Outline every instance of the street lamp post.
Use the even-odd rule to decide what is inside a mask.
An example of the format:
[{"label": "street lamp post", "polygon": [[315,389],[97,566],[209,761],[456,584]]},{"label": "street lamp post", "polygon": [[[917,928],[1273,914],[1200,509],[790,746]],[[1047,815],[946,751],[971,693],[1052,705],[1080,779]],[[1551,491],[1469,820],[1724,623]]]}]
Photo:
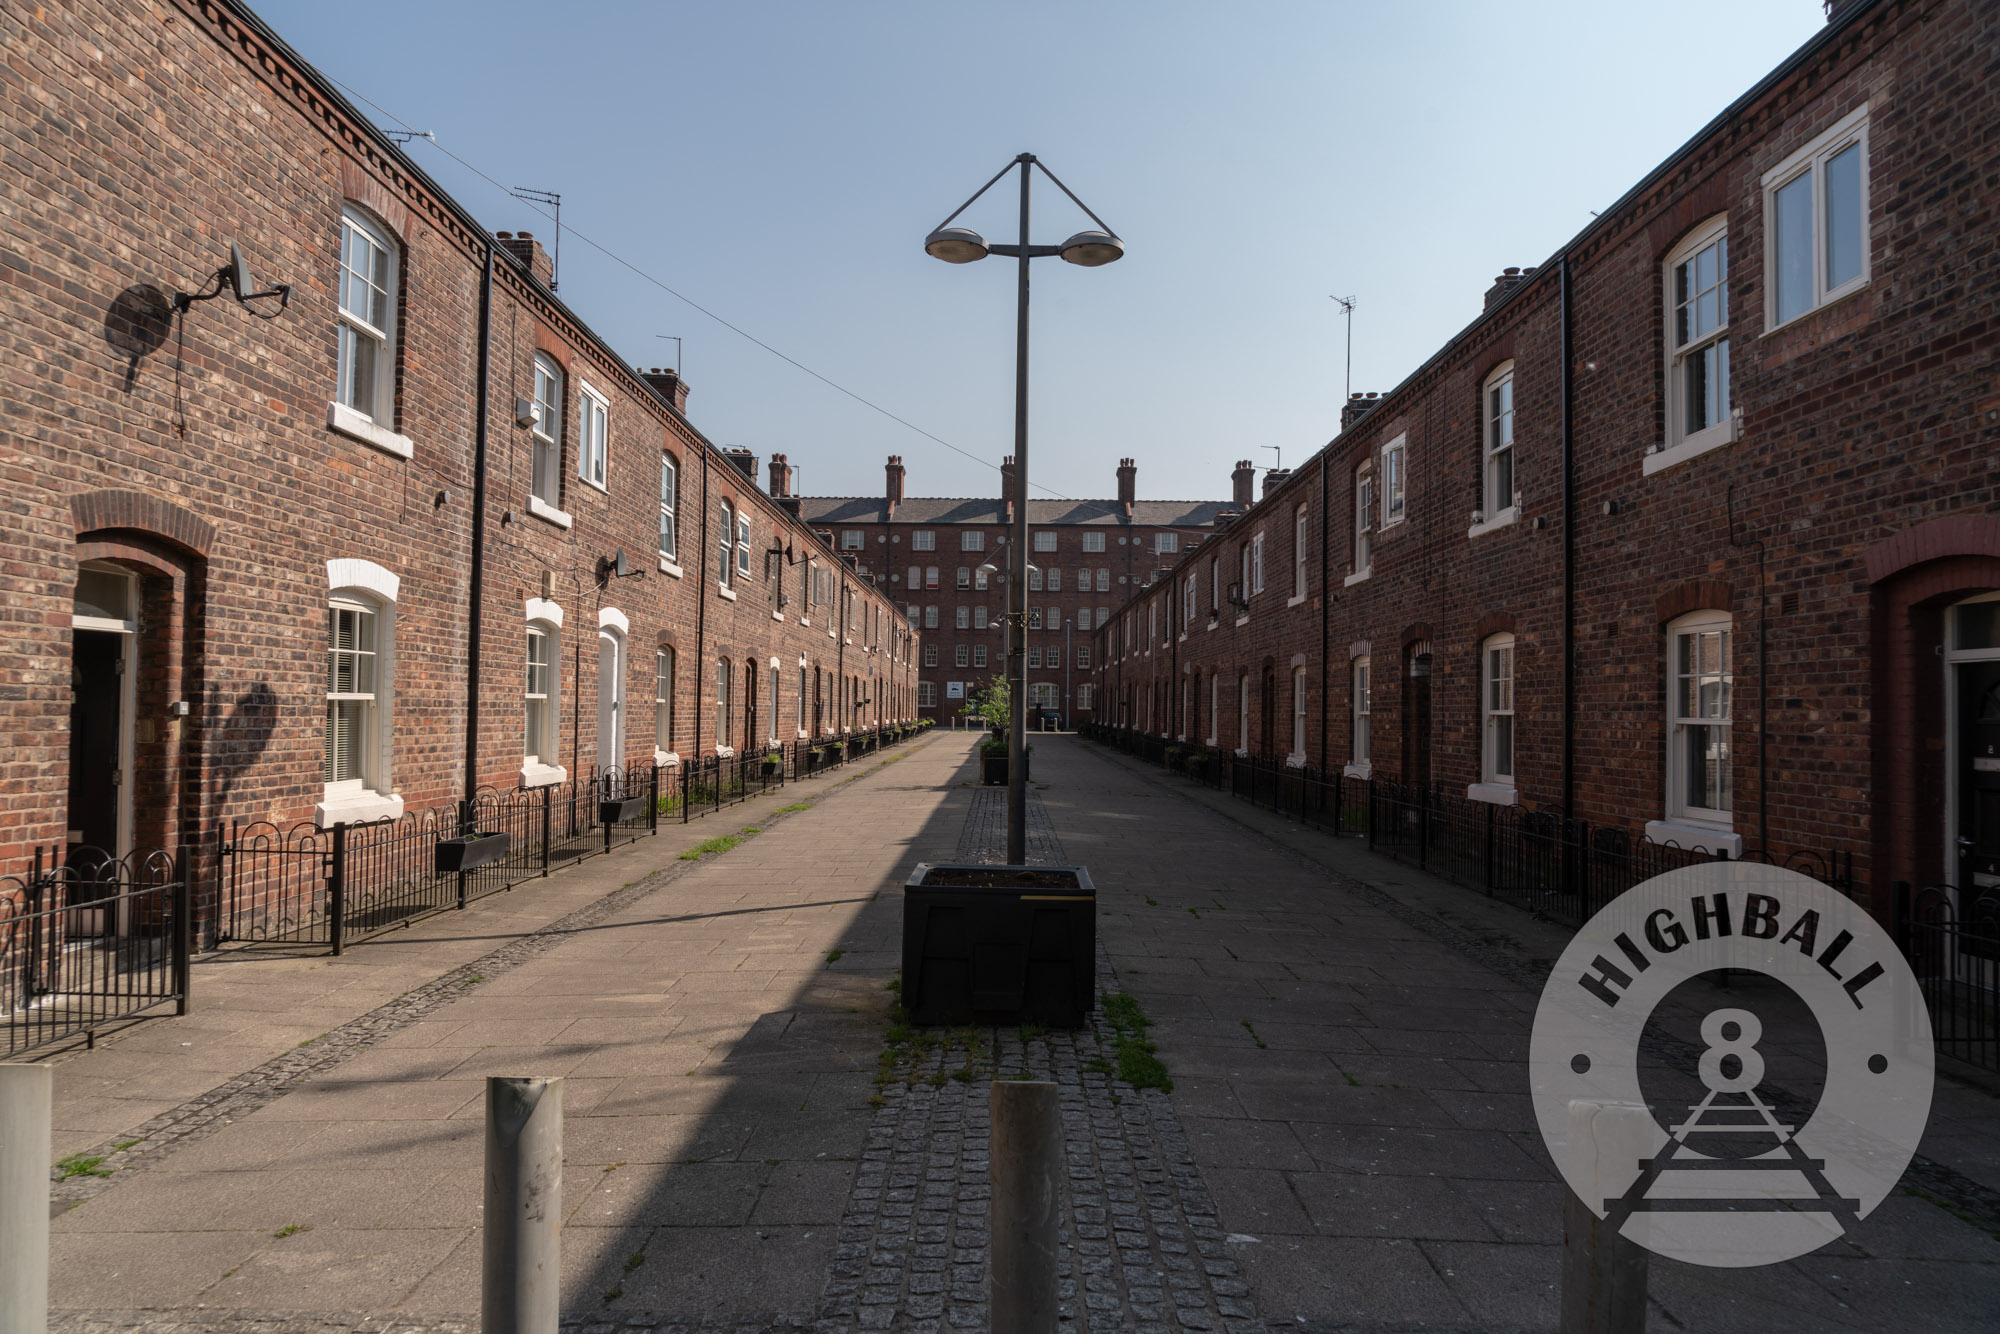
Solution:
[{"label": "street lamp post", "polygon": [[1075,708],[1071,687],[1071,672],[1073,664],[1073,649],[1071,645],[1071,630],[1074,623],[1073,619],[1065,619],[1064,626],[1065,641],[1064,648],[1064,665],[1065,679],[1064,702],[1064,720],[1068,726],[1068,730],[1075,730]]},{"label": "street lamp post", "polygon": [[[970,263],[994,254],[1018,258],[1015,423],[1014,551],[1009,573],[1008,658],[1006,677],[1013,687],[1010,703],[1007,862],[1018,865],[1026,863],[1026,697],[1024,676],[1027,576],[1029,469],[1027,419],[1028,363],[1029,260],[1053,255],[1080,266],[1095,268],[1123,257],[1123,241],[1032,154],[1021,153],[926,237],[925,250],[934,257],[953,264]],[[1031,173],[1037,167],[1103,230],[1078,232],[1058,246],[1036,246],[1029,242]],[[989,244],[975,231],[950,224],[1009,171],[1018,167],[1020,178],[1018,245]]]}]

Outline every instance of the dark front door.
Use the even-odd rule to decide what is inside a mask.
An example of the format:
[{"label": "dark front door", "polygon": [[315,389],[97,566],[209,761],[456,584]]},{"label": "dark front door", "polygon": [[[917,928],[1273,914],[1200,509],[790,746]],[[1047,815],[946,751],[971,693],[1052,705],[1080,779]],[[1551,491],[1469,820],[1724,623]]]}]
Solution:
[{"label": "dark front door", "polygon": [[1409,749],[1406,759],[1406,772],[1409,782],[1428,788],[1431,781],[1431,656],[1426,653],[1411,656],[1409,663],[1408,697],[1409,723],[1405,733]]},{"label": "dark front door", "polygon": [[70,762],[67,822],[72,864],[80,847],[111,858],[118,855],[119,796],[122,725],[122,677],[126,636],[112,632],[80,630],[74,634],[73,671],[73,701],[70,726]]},{"label": "dark front door", "polygon": [[1278,756],[1275,735],[1275,699],[1274,676],[1271,670],[1265,669],[1261,679],[1261,700],[1262,756],[1269,758]]},{"label": "dark front door", "polygon": [[2000,662],[1973,662],[1958,665],[1959,772],[1956,776],[1958,824],[1954,839],[1958,864],[1956,882],[1965,896],[1968,910],[1974,895],[2000,899]]}]

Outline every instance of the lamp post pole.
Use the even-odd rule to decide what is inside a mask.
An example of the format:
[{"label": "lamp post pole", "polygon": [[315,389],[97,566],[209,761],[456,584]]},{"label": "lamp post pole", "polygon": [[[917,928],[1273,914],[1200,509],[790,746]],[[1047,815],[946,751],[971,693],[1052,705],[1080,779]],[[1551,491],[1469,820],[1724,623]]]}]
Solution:
[{"label": "lamp post pole", "polygon": [[1021,154],[1020,162],[1020,232],[1017,289],[1017,352],[1015,406],[1015,462],[1013,507],[1013,558],[1009,563],[1009,633],[1007,678],[1010,684],[1009,773],[1007,833],[1007,862],[1014,865],[1026,864],[1026,729],[1025,646],[1028,543],[1028,376],[1029,372],[1030,192],[1032,154]]},{"label": "lamp post pole", "polygon": [[1065,643],[1064,647],[1065,653],[1064,665],[1065,677],[1064,704],[1064,720],[1069,730],[1075,731],[1075,708],[1071,686],[1071,672],[1073,665],[1073,649],[1071,645],[1071,631],[1075,621],[1071,618],[1064,621]]},{"label": "lamp post pole", "polygon": [[[1027,424],[1029,308],[1029,260],[1053,255],[1083,267],[1097,267],[1123,257],[1123,242],[1032,154],[1022,152],[926,237],[925,252],[948,263],[970,263],[994,254],[1017,258],[1017,353],[1015,407],[1015,467],[1012,524],[1014,548],[1007,572],[1008,601],[1005,679],[1010,689],[1007,861],[1018,866],[1026,862],[1026,725],[1025,638],[1027,615],[1029,457]],[[1037,246],[1030,243],[1030,176],[1038,168],[1103,230],[1078,232],[1060,245]],[[1011,169],[1020,172],[1019,245],[990,245],[971,229],[951,227],[952,222]]]}]

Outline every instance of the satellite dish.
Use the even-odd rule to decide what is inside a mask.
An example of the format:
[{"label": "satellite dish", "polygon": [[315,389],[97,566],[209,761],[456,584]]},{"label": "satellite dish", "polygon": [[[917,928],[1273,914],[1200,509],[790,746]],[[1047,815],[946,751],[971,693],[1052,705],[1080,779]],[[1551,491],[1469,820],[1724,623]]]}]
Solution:
[{"label": "satellite dish", "polygon": [[232,240],[230,244],[230,254],[231,260],[229,274],[237,299],[241,301],[254,294],[258,294],[257,285],[238,243]]}]

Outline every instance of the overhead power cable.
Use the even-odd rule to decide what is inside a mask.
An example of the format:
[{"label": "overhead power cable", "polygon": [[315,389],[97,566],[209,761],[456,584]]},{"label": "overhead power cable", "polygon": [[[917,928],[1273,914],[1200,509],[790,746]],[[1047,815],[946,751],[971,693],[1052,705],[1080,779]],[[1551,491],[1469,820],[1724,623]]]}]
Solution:
[{"label": "overhead power cable", "polygon": [[[629,272],[685,304],[768,353],[846,397],[925,438],[996,472],[1000,467],[930,431],[801,362],[675,288],[571,225],[564,228],[566,235],[586,245]],[[534,200],[526,199],[482,169],[451,150],[431,132],[422,132],[418,137],[503,194],[554,221],[550,211]],[[403,131],[384,131],[389,135],[411,130],[410,124],[340,79],[320,71],[331,82],[384,117],[403,127]],[[1074,498],[1031,480],[1030,485],[1053,499],[1094,508],[1107,516],[1115,512],[1110,507]]]}]

